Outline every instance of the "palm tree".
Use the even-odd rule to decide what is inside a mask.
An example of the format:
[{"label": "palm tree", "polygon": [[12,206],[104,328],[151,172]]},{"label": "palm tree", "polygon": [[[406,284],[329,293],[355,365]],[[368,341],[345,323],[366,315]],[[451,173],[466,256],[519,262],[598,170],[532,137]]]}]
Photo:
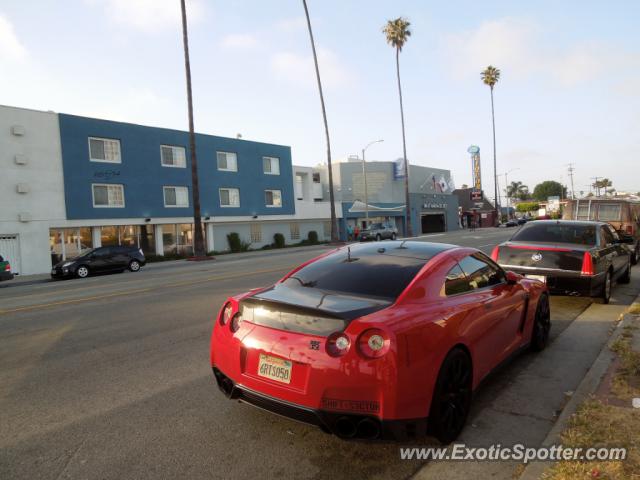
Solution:
[{"label": "palm tree", "polygon": [[498,213],[499,209],[497,172],[496,151],[495,122],[494,105],[493,92],[495,84],[500,80],[500,70],[490,65],[481,73],[481,77],[484,83],[490,87],[491,97],[492,124],[493,130],[493,150],[494,172],[494,186],[496,221],[498,221]]},{"label": "palm tree", "polygon": [[323,93],[315,44],[306,0],[303,0],[303,4],[308,28],[314,61],[316,76],[320,99],[324,125],[327,149],[327,159],[329,190],[330,211],[331,231],[331,242],[338,242],[337,222],[335,210],[333,180],[331,154],[330,140],[327,117]]},{"label": "palm tree", "polygon": [[506,191],[507,197],[511,198],[515,198],[521,200],[525,200],[529,193],[528,190],[528,186],[524,185],[521,181],[512,181],[507,187]]},{"label": "palm tree", "polygon": [[191,163],[192,187],[192,201],[194,213],[194,257],[201,257],[206,255],[202,229],[197,162],[193,114],[192,94],[190,64],[189,54],[187,24],[185,0],[181,0],[181,5],[183,36],[183,42],[187,89],[188,112],[189,126],[189,136]]},{"label": "palm tree", "polygon": [[399,17],[393,20],[389,20],[383,29],[387,42],[395,49],[396,57],[396,69],[400,108],[402,132],[403,154],[405,185],[405,203],[406,233],[409,237],[413,236],[410,205],[408,172],[409,172],[406,150],[405,127],[403,107],[401,81],[400,77],[399,56],[401,51],[411,34],[409,27],[411,22],[401,17]]}]

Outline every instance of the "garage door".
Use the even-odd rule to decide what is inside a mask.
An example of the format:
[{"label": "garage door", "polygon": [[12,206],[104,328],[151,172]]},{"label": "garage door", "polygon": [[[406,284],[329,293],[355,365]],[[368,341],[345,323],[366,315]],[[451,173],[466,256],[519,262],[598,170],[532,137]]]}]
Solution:
[{"label": "garage door", "polygon": [[18,236],[16,235],[4,235],[0,234],[0,254],[5,260],[10,262],[13,274],[20,273],[21,263]]}]

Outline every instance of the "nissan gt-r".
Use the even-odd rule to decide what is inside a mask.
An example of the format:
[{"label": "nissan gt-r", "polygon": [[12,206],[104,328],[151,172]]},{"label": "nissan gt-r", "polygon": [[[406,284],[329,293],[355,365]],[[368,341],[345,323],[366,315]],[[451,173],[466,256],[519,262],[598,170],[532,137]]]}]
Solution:
[{"label": "nissan gt-r", "polygon": [[415,439],[429,434],[448,444],[460,434],[468,415],[473,392],[492,370],[526,347],[538,351],[546,347],[550,326],[550,309],[545,284],[504,270],[486,255],[476,249],[433,243],[407,241],[390,241],[373,244],[356,244],[335,249],[292,270],[274,285],[228,298],[216,317],[211,340],[211,365],[219,388],[226,396],[277,414],[317,426],[344,439]]}]

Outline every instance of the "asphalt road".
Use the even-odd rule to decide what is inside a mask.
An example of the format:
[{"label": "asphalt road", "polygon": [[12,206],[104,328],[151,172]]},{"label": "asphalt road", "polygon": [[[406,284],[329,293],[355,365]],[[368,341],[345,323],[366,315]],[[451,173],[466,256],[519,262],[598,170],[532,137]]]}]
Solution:
[{"label": "asphalt road", "polygon": [[[226,399],[215,387],[209,363],[209,338],[214,316],[227,296],[272,283],[294,266],[325,250],[326,246],[220,257],[214,262],[157,264],[137,272],[58,282],[0,287],[0,478],[50,479],[73,478],[135,479],[154,478],[408,478],[421,465],[399,460],[398,443],[345,442],[318,430]],[[513,232],[503,228],[432,235],[427,240],[479,247],[486,252]],[[557,297],[553,299],[554,337],[590,304],[588,299]],[[480,393],[474,415],[482,413],[482,398],[508,380],[532,359],[525,354],[495,377]]]}]

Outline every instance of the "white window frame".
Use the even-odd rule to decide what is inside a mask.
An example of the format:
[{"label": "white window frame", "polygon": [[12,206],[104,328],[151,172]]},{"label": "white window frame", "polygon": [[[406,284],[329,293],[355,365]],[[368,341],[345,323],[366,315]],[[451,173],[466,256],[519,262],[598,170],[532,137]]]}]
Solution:
[{"label": "white window frame", "polygon": [[[222,187],[218,189],[219,191],[219,204],[221,208],[239,208],[241,203],[240,202],[240,190],[239,188],[231,187]],[[238,204],[236,205],[231,204],[225,205],[223,205],[221,197],[221,192],[224,190],[230,191],[233,190],[237,191]],[[231,200],[231,195],[229,195],[229,200]]]},{"label": "white window frame", "polygon": [[[122,164],[122,159],[121,144],[119,139],[110,138],[102,137],[89,136],[87,141],[87,145],[89,150],[89,160],[92,162],[104,163],[117,164]],[[98,159],[92,158],[91,151],[91,140],[108,141],[116,142],[118,146],[118,159],[116,160]]]},{"label": "white window frame", "polygon": [[250,239],[251,243],[262,243],[262,226],[260,223],[256,222],[251,222],[250,225]]},{"label": "white window frame", "polygon": [[[190,208],[189,193],[189,188],[186,186],[163,186],[163,199],[165,208]],[[166,202],[166,189],[172,189],[176,190],[176,202],[177,202],[178,197],[177,193],[177,189],[181,189],[186,191],[186,195],[187,205],[179,205],[176,203],[176,205],[168,205]]]},{"label": "white window frame", "polygon": [[[280,157],[264,156],[262,157],[263,161],[263,173],[266,175],[280,175]],[[264,171],[264,160],[269,159],[271,167],[271,171],[270,172]],[[277,166],[277,172],[273,172],[273,162],[275,159]]]},{"label": "white window frame", "polygon": [[292,222],[289,224],[290,230],[290,239],[293,240],[300,240],[300,223],[298,222]]},{"label": "white window frame", "polygon": [[[184,146],[174,145],[161,144],[160,147],[160,154],[161,164],[163,167],[172,168],[186,168],[187,164],[186,152],[186,148]],[[163,160],[162,150],[164,146],[164,148],[178,149],[182,150],[184,153],[184,165],[179,165],[165,164]]]},{"label": "white window frame", "polygon": [[[91,185],[93,208],[125,208],[126,204],[125,197],[124,184],[116,184],[96,183],[92,183]],[[120,187],[122,192],[122,205],[96,205],[95,200],[95,193],[94,186],[107,187],[107,198],[109,201],[108,188],[111,187]]]},{"label": "white window frame", "polygon": [[[238,172],[237,154],[236,152],[220,151],[216,151],[216,166],[218,171],[234,172]],[[220,168],[219,164],[218,163],[218,154],[233,155],[235,167],[235,169],[227,168]],[[227,166],[228,164],[228,158],[227,160]]]},{"label": "white window frame", "polygon": [[[265,189],[264,194],[265,192],[265,206],[268,208],[282,208],[283,205],[282,190],[276,189]],[[266,193],[268,192],[272,192],[272,199],[273,199],[275,195],[273,194],[277,191],[280,197],[280,205],[271,204],[271,205],[267,204],[266,201]]]}]

